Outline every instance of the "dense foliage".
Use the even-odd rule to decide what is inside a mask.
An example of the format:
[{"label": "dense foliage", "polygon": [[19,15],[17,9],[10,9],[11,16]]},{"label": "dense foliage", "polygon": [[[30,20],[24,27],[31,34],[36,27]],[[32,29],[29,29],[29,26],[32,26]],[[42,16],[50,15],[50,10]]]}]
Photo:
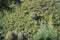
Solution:
[{"label": "dense foliage", "polygon": [[58,40],[57,35],[58,37],[57,32],[57,30],[50,26],[49,28],[45,28],[47,27],[39,29],[37,33],[35,34],[34,39],[35,40]]},{"label": "dense foliage", "polygon": [[[57,29],[57,34],[58,34],[58,40],[60,40],[59,36],[60,37],[60,0],[18,0],[16,4],[16,0],[10,0],[9,2],[8,0],[3,0],[3,1],[1,0],[1,2],[0,2],[0,33],[1,35],[4,35],[4,38],[7,32],[9,31],[17,31],[17,34],[18,32],[24,32],[27,36],[28,37],[28,40],[33,40],[33,37],[35,34],[38,33],[38,30],[41,29],[43,27],[44,29],[42,29],[43,31],[42,33],[44,33],[44,31],[46,31],[47,32],[48,30],[47,31],[45,30],[45,27],[44,26],[46,26],[46,27],[50,27],[51,25],[53,25],[54,29],[50,31],[54,31],[54,29]],[[9,9],[9,11],[7,11],[7,7],[4,7],[8,5],[9,8],[12,8],[12,10]],[[21,3],[18,3],[18,1],[21,1]],[[52,35],[53,37],[55,37],[55,35]],[[49,32],[46,35],[48,35],[49,34]],[[3,6],[2,6],[2,3],[3,3]],[[41,25],[44,25],[44,26],[41,26]],[[40,34],[43,35],[43,34]],[[4,9],[4,8],[6,8]],[[1,7],[2,6],[2,7]],[[3,7],[3,8],[2,7]],[[2,9],[1,9],[2,8]],[[50,29],[49,29],[50,30]],[[38,34],[39,35],[39,34]]]}]

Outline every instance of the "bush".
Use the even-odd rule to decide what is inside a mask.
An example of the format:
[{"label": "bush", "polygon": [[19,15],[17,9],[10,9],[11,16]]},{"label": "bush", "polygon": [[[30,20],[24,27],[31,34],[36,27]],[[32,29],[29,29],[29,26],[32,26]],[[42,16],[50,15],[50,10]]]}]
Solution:
[{"label": "bush", "polygon": [[57,40],[57,30],[51,27],[52,28],[48,27],[50,28],[42,28],[39,30],[38,31],[34,36],[34,38],[33,36],[34,40]]},{"label": "bush", "polygon": [[[59,0],[20,0],[24,3],[22,3],[18,5],[18,4],[13,4],[15,3],[14,0],[8,0],[12,3],[10,4],[9,2],[9,5],[7,1],[6,3],[7,0],[3,0],[5,1],[5,3],[1,3],[2,0],[0,0],[0,3],[6,5],[8,5],[11,9],[12,7],[12,11],[11,12],[4,9],[1,9],[4,11],[0,11],[0,26],[2,26],[0,29],[0,33],[1,31],[5,33],[3,34],[6,35],[6,32],[9,30],[13,31],[14,30],[20,31],[21,32],[22,31],[28,35],[29,36],[27,36],[29,40],[31,40],[33,36],[34,34],[35,36],[35,32],[36,33],[39,28],[40,30],[40,26],[41,24],[47,26],[49,24],[53,24],[55,28],[59,30],[58,31],[59,33],[60,31],[59,27],[60,29],[60,5],[58,4],[60,4]],[[18,3],[18,0],[16,0],[17,2]],[[52,20],[51,21],[51,19],[52,19]],[[43,22],[43,23],[42,24],[42,22]],[[56,27],[57,27],[58,28],[56,28]],[[42,28],[42,30],[43,30],[43,29]],[[45,31],[45,30],[44,29],[44,31]],[[18,33],[18,32],[17,31],[17,33]]]}]

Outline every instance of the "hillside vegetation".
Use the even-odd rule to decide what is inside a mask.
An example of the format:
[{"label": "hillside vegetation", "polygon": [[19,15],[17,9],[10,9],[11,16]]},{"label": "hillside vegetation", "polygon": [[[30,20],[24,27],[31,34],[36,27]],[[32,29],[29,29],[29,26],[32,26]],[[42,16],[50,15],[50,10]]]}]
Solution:
[{"label": "hillside vegetation", "polygon": [[[22,32],[26,35],[27,39],[25,40],[56,40],[60,40],[60,0],[12,0],[8,1],[8,0],[7,1],[3,0],[4,1],[1,0],[0,5],[0,36],[4,35],[3,36],[4,38],[2,39],[0,39],[1,40],[5,40],[5,38],[6,36],[8,31],[12,31],[15,32],[15,33],[17,36],[19,32]],[[21,35],[21,37],[22,39],[18,39],[20,40],[24,40],[26,39],[23,39]],[[11,37],[7,38],[7,40],[10,38]],[[14,40],[12,39],[11,39],[9,40]],[[1,4],[4,3],[3,5]],[[8,35],[9,37],[9,32]],[[19,38],[20,36],[17,37]],[[12,33],[11,34],[12,36]]]}]

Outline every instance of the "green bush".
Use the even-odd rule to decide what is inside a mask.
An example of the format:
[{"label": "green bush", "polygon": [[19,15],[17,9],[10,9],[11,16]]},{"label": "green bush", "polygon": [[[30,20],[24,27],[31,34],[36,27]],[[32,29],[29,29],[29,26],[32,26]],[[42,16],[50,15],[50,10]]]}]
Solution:
[{"label": "green bush", "polygon": [[[20,6],[20,4],[18,5],[19,4],[14,4],[14,2],[11,2],[11,4],[9,4],[6,2],[9,6],[10,8],[11,6],[12,10],[11,12],[3,9],[3,10],[4,11],[0,10],[0,32],[3,32],[3,35],[6,35],[7,31],[11,31],[16,30],[18,34],[19,30],[21,33],[23,31],[26,35],[27,33],[28,40],[31,40],[33,36],[34,34],[35,36],[35,32],[36,33],[39,28],[40,30],[41,24],[47,26],[49,24],[55,25],[54,26],[57,30],[58,28],[58,32],[60,32],[60,28],[59,30],[60,26],[60,4],[59,6],[60,2],[59,0],[21,0],[22,2]],[[13,1],[15,0],[11,0],[9,1]],[[4,0],[4,1],[8,1],[6,0]],[[1,1],[3,1],[1,0],[0,0]],[[16,1],[17,1],[18,0],[16,0]],[[1,3],[2,2],[0,2],[0,3]],[[4,3],[3,2],[3,4],[4,4]],[[43,28],[44,28],[44,27],[43,26]],[[43,29],[42,28],[42,30],[43,30]],[[48,31],[48,33],[49,33],[49,32]]]},{"label": "green bush", "polygon": [[57,40],[57,30],[51,27],[47,28],[43,28],[39,29],[37,33],[33,36],[34,40]]}]

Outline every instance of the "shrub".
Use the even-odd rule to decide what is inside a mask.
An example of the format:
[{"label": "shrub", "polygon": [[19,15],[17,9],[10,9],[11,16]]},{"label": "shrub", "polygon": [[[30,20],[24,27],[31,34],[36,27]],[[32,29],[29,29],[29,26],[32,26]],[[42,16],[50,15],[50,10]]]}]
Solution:
[{"label": "shrub", "polygon": [[[23,3],[20,4],[18,5],[18,4],[14,4],[14,0],[9,0],[11,2],[11,4],[10,3],[8,4],[8,2],[6,2],[7,0],[4,0],[5,1],[5,3],[1,3],[2,0],[0,0],[0,3],[6,5],[8,4],[9,7],[12,8],[12,11],[11,12],[4,9],[2,9],[3,11],[0,11],[0,26],[4,27],[2,29],[0,28],[0,33],[1,31],[4,32],[4,35],[6,35],[6,33],[8,30],[11,30],[12,31],[12,30],[16,30],[21,32],[22,31],[25,32],[28,35],[29,40],[31,40],[34,34],[34,36],[38,29],[39,29],[41,24],[47,26],[48,24],[53,24],[55,28],[57,27],[59,33],[60,32],[60,29],[59,28],[60,26],[59,24],[60,24],[60,5],[59,5],[60,3],[59,0],[21,0]],[[18,3],[18,0],[16,0],[17,2]],[[50,20],[50,18],[53,20]],[[55,1],[57,1],[55,2]],[[51,14],[53,14],[51,15]],[[44,22],[42,23],[42,22]],[[55,26],[57,26],[55,27]],[[6,3],[7,3],[7,4]]]},{"label": "shrub", "polygon": [[34,40],[57,40],[57,30],[51,27],[52,28],[48,27],[50,28],[42,28],[39,30],[38,31],[34,36],[34,38],[33,36]]}]

